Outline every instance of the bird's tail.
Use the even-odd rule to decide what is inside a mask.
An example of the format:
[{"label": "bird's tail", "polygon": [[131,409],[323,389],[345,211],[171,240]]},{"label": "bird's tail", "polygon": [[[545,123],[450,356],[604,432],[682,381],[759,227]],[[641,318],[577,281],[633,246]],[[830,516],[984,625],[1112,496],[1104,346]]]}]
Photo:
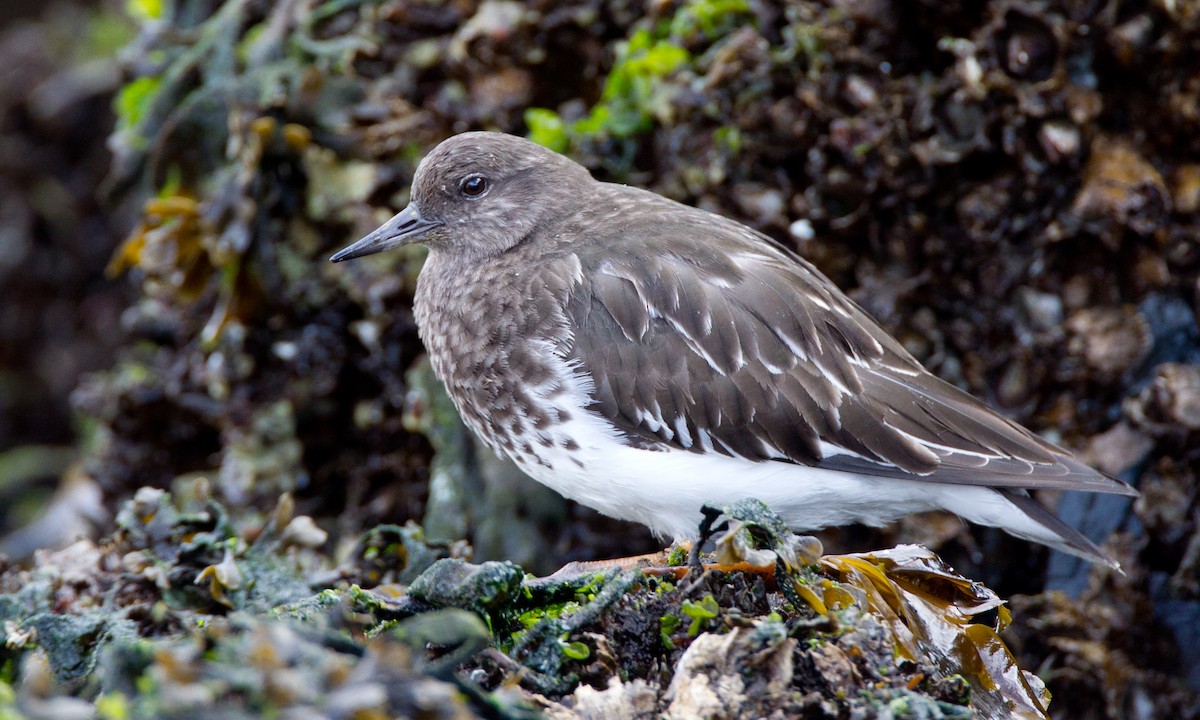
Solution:
[{"label": "bird's tail", "polygon": [[1028,522],[1019,526],[1007,525],[1001,526],[1012,535],[1043,544],[1068,554],[1080,557],[1091,562],[1101,563],[1120,571],[1120,564],[1109,554],[1075,528],[1070,526],[1037,501],[1024,489],[1005,488],[996,490],[1024,514],[1027,519],[1033,521],[1031,528]]}]

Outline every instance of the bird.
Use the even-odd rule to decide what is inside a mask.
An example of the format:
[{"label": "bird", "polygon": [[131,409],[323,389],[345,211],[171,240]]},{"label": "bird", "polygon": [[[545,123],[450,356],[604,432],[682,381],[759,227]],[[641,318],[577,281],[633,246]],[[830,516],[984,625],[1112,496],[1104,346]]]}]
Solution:
[{"label": "bird", "polygon": [[786,246],[744,224],[639,188],[596,180],[583,165],[529,140],[500,132],[471,131],[446,138],[424,157],[415,171],[408,206],[370,234],[329,258],[335,263],[418,242],[429,248],[414,295],[414,316],[431,364],[466,424],[489,448],[559,494],[614,518],[645,524],[659,537],[694,542],[703,510],[753,498],[763,502],[797,532],[856,523],[879,526],[913,513],[937,509],[1094,562],[1119,567],[1111,556],[1032,497],[1031,490],[1064,490],[1136,496],[1134,488],[1092,468],[932,373],[812,264]]}]

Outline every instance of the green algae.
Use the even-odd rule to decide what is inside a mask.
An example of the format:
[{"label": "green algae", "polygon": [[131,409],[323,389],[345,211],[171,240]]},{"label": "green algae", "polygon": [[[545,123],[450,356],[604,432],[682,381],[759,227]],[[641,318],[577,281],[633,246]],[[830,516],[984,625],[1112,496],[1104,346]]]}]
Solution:
[{"label": "green algae", "polygon": [[525,571],[509,562],[486,562],[481,565],[472,565],[460,559],[447,558],[437,561],[413,581],[408,590],[409,596],[437,608],[457,608],[473,610],[485,615],[508,606],[514,598],[519,597]]},{"label": "green algae", "polygon": [[719,617],[720,609],[714,597],[708,593],[698,603],[685,599],[680,606],[680,611],[692,620],[687,629],[688,636],[694,637],[708,626],[708,621]]},{"label": "green algae", "polygon": [[[19,591],[0,596],[0,619],[7,622],[10,659],[40,658],[60,687],[80,687],[137,717],[164,711],[163,699],[200,680],[214,693],[238,693],[252,712],[273,712],[311,694],[279,694],[231,669],[248,663],[269,673],[295,667],[328,673],[308,683],[320,688],[345,668],[403,648],[404,682],[441,682],[463,691],[471,704],[491,707],[500,701],[493,691],[465,678],[463,667],[515,673],[523,687],[550,697],[564,697],[595,672],[613,673],[624,654],[650,665],[676,662],[695,645],[713,648],[711,637],[746,632],[738,647],[776,649],[799,640],[807,653],[843,645],[862,649],[866,669],[886,685],[861,697],[901,718],[960,717],[951,700],[996,714],[1003,708],[1033,718],[1044,699],[1033,679],[1017,667],[995,630],[969,621],[972,615],[997,607],[994,595],[941,567],[926,553],[905,549],[868,556],[825,556],[818,565],[781,560],[805,545],[789,535],[761,502],[732,505],[718,532],[744,535],[742,544],[727,542],[725,552],[772,553],[776,588],[806,587],[791,600],[768,592],[761,578],[742,572],[692,572],[677,583],[664,583],[632,568],[540,579],[507,562],[470,563],[427,541],[419,526],[382,526],[361,538],[340,576],[383,577],[375,568],[392,563],[391,583],[366,590],[354,583],[314,588],[315,576],[331,577],[303,558],[324,539],[306,530],[287,494],[248,541],[200,480],[178,496],[146,488],[119,511],[117,535],[104,548],[85,543],[73,550],[87,567],[103,568],[102,555],[120,556],[114,576],[90,580],[98,590],[116,581],[141,583],[142,605],[115,607],[102,591],[65,613],[53,612],[62,581],[52,572],[35,573]],[[971,691],[947,689],[934,701],[908,688],[909,674],[895,672],[897,654],[930,676],[967,678]],[[518,716],[529,710],[519,703],[511,711]],[[192,700],[207,703],[208,690]]]}]

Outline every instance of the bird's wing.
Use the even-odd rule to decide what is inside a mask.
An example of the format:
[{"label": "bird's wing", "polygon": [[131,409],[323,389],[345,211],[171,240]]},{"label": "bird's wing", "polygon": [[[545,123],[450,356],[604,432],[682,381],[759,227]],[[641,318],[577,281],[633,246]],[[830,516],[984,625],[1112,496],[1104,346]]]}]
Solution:
[{"label": "bird's wing", "polygon": [[738,223],[690,207],[637,195],[652,206],[649,213],[625,213],[610,232],[596,233],[571,248],[569,262],[577,279],[566,299],[566,320],[572,337],[563,352],[594,379],[593,409],[614,423],[633,444],[663,444],[698,452],[715,452],[758,460],[775,460],[885,477],[1014,488],[1051,488],[1135,494],[1129,487],[1078,462],[1067,453],[994,412],[964,392],[934,377],[812,265]]}]

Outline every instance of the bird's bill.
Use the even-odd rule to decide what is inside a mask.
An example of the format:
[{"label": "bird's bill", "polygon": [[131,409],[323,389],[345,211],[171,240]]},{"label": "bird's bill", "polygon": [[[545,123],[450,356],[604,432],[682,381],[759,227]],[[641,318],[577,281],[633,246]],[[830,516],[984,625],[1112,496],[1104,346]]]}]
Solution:
[{"label": "bird's bill", "polygon": [[410,203],[407,207],[373,232],[333,255],[329,260],[334,263],[380,252],[392,248],[419,241],[425,233],[441,225],[443,223],[423,218],[415,204]]}]

